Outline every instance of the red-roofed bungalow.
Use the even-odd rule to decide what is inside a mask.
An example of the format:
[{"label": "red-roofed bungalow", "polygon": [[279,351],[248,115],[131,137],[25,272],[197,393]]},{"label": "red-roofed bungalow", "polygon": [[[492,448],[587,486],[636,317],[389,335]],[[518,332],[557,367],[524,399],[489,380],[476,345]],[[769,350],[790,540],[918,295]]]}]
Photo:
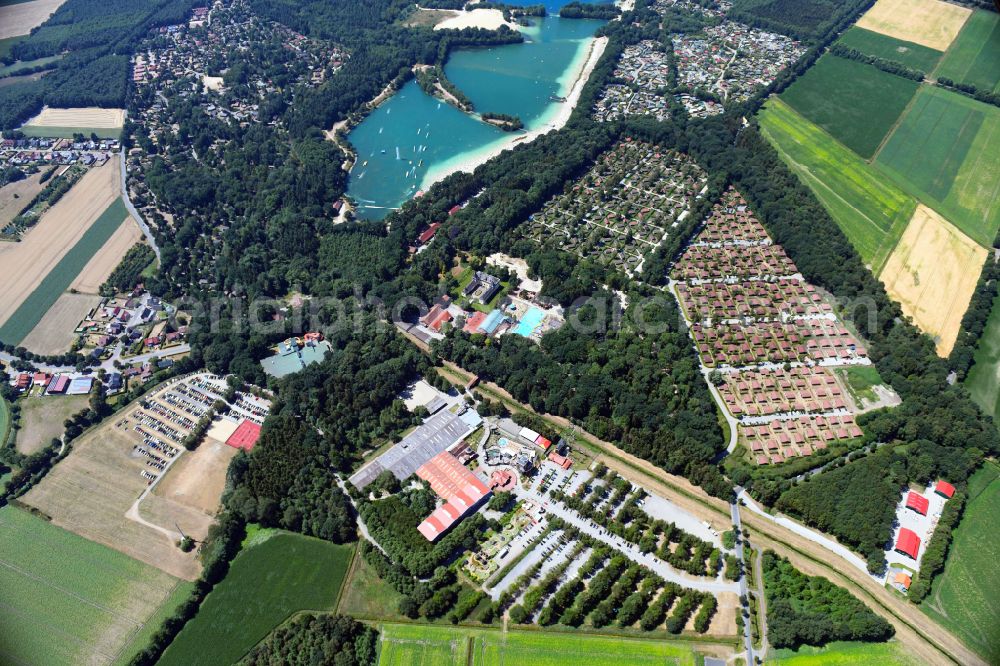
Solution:
[{"label": "red-roofed bungalow", "polygon": [[936,493],[944,497],[949,499],[953,497],[955,490],[953,484],[940,480],[936,483],[935,490]]},{"label": "red-roofed bungalow", "polygon": [[420,245],[426,244],[428,242],[433,238],[437,231],[440,226],[440,223],[432,223],[428,228],[418,236],[417,240],[417,244]]},{"label": "red-roofed bungalow", "polygon": [[462,207],[460,206],[462,205],[454,205],[448,212],[449,216],[453,215],[460,211]]},{"label": "red-roofed bungalow", "polygon": [[917,492],[909,491],[906,501],[906,508],[913,510],[922,515],[927,515],[929,504],[929,500]]},{"label": "red-roofed bungalow", "polygon": [[483,312],[477,311],[468,317],[462,331],[471,334],[479,333],[479,328],[488,315]]},{"label": "red-roofed bungalow", "polygon": [[261,426],[248,420],[244,420],[226,441],[227,445],[248,451],[252,450],[260,436]]},{"label": "red-roofed bungalow", "polygon": [[535,440],[535,444],[544,450],[548,450],[552,444],[551,440],[541,435],[539,435]]},{"label": "red-roofed bungalow", "polygon": [[566,470],[570,469],[572,462],[570,458],[562,456],[554,451],[548,455],[548,460],[559,466]]},{"label": "red-roofed bungalow", "polygon": [[905,555],[917,561],[921,540],[913,531],[906,528],[901,528],[895,547],[895,551]]}]

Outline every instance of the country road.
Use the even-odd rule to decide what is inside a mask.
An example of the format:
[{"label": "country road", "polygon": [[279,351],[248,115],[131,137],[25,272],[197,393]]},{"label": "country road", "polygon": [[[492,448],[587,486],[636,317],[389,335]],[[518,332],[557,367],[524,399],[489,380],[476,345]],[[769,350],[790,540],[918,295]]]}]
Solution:
[{"label": "country road", "polygon": [[124,154],[119,154],[119,162],[121,173],[121,191],[122,197],[127,209],[139,226],[156,257],[157,265],[161,265],[161,253],[151,229],[132,203],[128,194],[127,177],[126,160]]}]

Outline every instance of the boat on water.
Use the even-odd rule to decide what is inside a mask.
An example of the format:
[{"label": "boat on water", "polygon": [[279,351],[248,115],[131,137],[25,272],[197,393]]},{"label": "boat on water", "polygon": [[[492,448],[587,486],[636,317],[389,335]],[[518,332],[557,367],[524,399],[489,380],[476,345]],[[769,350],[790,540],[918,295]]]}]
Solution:
[{"label": "boat on water", "polygon": [[401,159],[400,156],[399,147],[397,146],[395,150],[396,150],[396,158],[397,160]]},{"label": "boat on water", "polygon": [[386,152],[386,150],[385,149],[381,149],[381,154],[385,154]]},{"label": "boat on water", "polygon": [[380,127],[378,134],[382,134],[384,127]]},{"label": "boat on water", "polygon": [[364,167],[366,167],[368,164],[368,160],[365,160],[362,165]]}]

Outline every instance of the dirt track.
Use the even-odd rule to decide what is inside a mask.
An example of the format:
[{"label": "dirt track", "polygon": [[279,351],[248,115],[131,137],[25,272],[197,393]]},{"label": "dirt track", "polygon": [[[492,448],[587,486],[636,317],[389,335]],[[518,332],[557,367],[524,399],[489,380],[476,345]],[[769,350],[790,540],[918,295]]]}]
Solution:
[{"label": "dirt track", "polygon": [[0,265],[4,265],[5,277],[4,289],[0,290],[0,323],[4,323],[74,245],[99,216],[120,196],[120,179],[117,159],[112,159],[102,167],[89,171],[57,202],[25,236],[21,243],[0,243]]}]

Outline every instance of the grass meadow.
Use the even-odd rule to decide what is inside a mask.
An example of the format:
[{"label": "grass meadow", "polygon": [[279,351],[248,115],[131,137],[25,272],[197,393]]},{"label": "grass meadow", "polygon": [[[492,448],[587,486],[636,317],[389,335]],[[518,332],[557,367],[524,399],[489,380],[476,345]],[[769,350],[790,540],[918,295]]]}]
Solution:
[{"label": "grass meadow", "polygon": [[104,546],[87,540],[17,508],[8,506],[0,509],[0,627],[0,663],[40,666],[91,663],[110,663],[127,658],[145,645],[135,645],[135,636],[156,628],[164,612],[172,612],[177,600],[189,592],[191,584],[180,581],[154,568]]},{"label": "grass meadow", "polygon": [[766,661],[767,665],[782,666],[916,666],[920,663],[906,655],[898,642],[876,643],[846,642],[835,642],[821,648],[803,646],[797,650],[783,649],[770,651]]},{"label": "grass meadow", "polygon": [[953,540],[944,571],[935,581],[931,593],[920,606],[925,613],[958,636],[990,663],[1000,663],[1000,586],[1000,572],[995,565],[1000,558],[1000,544],[996,537],[996,518],[1000,513],[1000,466],[989,460],[969,481],[968,498],[962,519],[953,534]]},{"label": "grass meadow", "polygon": [[588,664],[635,666],[673,664],[680,666],[695,666],[699,661],[691,643],[598,636],[570,632],[508,631],[420,625],[386,624],[382,628],[379,666],[553,666]]},{"label": "grass meadow", "polygon": [[938,78],[945,77],[961,83],[969,84],[985,90],[1000,90],[1000,23],[1000,15],[992,11],[976,10],[969,18],[958,36],[949,48],[935,74]]},{"label": "grass meadow", "polygon": [[165,666],[174,664],[185,666],[227,664],[235,663],[279,624],[298,611],[332,611],[337,605],[339,593],[354,552],[354,545],[338,545],[318,539],[285,532],[263,532],[248,542],[232,563],[229,573],[206,598],[198,613],[182,630],[164,654],[159,664]]},{"label": "grass meadow", "polygon": [[990,314],[974,355],[974,363],[965,380],[964,385],[975,402],[988,414],[992,415],[995,421],[1000,425],[1000,296],[993,302]]},{"label": "grass meadow", "polygon": [[849,29],[840,37],[839,42],[845,46],[855,49],[869,55],[898,62],[912,69],[918,70],[928,74],[932,72],[942,57],[943,52],[918,44],[902,40],[854,26]]},{"label": "grass meadow", "polygon": [[18,345],[35,327],[49,309],[70,286],[83,269],[128,216],[128,212],[120,197],[96,220],[77,242],[49,272],[0,329],[0,339],[10,344]]},{"label": "grass meadow", "polygon": [[10,406],[4,398],[0,397],[0,447],[6,444],[10,433],[11,421],[11,417]]},{"label": "grass meadow", "polygon": [[865,262],[878,274],[906,227],[916,207],[916,201],[817,126],[809,122],[778,98],[771,98],[758,117],[763,132],[785,161],[813,191],[859,252]]},{"label": "grass meadow", "polygon": [[886,73],[870,65],[825,54],[781,95],[781,99],[806,118],[826,131],[833,137],[865,159],[871,158],[910,102],[919,87],[917,82]]},{"label": "grass meadow", "polygon": [[991,245],[1000,227],[1000,154],[1000,109],[934,86],[923,86],[914,102],[877,157],[876,163],[914,196],[933,208],[975,241],[987,248]]}]

